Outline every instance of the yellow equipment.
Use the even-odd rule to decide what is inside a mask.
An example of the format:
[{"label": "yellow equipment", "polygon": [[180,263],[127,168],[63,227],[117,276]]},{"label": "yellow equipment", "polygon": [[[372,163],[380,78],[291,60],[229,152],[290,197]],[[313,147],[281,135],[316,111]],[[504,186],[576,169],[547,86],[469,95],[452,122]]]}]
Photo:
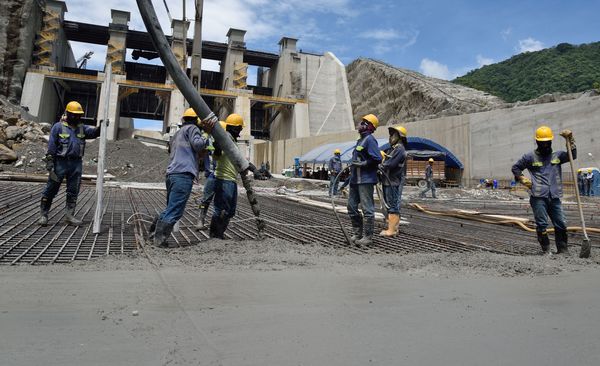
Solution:
[{"label": "yellow equipment", "polygon": [[66,107],[66,112],[68,112],[74,114],[84,114],[83,108],[82,108],[81,104],[75,101],[72,101],[68,103]]},{"label": "yellow equipment", "polygon": [[547,126],[540,126],[536,131],[535,137],[536,141],[552,141],[554,137],[551,128]]},{"label": "yellow equipment", "polygon": [[376,128],[378,128],[379,122],[378,118],[374,115],[373,114],[369,114],[362,117],[362,120],[366,121],[370,123]]},{"label": "yellow equipment", "polygon": [[399,125],[397,126],[388,127],[388,128],[390,135],[393,131],[397,131],[401,137],[407,137],[407,129],[404,127]]},{"label": "yellow equipment", "polygon": [[226,119],[225,123],[228,125],[233,126],[239,126],[244,127],[244,123],[243,119],[240,115],[233,113],[235,114],[230,114]]},{"label": "yellow equipment", "polygon": [[190,108],[186,109],[183,115],[184,119],[186,117],[192,117],[196,118],[198,117],[196,113],[193,108]]}]

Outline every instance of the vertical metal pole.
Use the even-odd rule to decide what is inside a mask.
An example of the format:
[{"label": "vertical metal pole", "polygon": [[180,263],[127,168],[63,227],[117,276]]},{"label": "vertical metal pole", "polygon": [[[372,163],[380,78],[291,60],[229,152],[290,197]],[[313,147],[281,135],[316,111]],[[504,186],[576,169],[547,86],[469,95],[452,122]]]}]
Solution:
[{"label": "vertical metal pole", "polygon": [[197,91],[200,91],[201,71],[202,49],[202,22],[203,4],[203,0],[195,0],[195,16],[194,31],[192,52],[191,69],[191,76],[192,82]]},{"label": "vertical metal pole", "polygon": [[109,111],[111,90],[112,68],[111,63],[108,63],[105,78],[105,102],[103,118],[101,125],[100,139],[97,168],[96,192],[97,196],[93,228],[93,233],[96,234],[100,233],[101,224],[102,218],[103,198],[104,166],[106,150],[106,142],[109,117]]}]

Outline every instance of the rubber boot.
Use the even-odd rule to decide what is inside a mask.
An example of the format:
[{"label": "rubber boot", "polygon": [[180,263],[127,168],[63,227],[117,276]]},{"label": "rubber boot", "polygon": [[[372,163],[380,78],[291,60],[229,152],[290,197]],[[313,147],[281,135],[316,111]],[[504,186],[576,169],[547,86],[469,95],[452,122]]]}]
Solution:
[{"label": "rubber boot", "polygon": [[78,226],[82,224],[82,221],[76,218],[74,215],[76,204],[72,202],[67,202],[65,214],[65,218],[64,220],[66,224],[74,226]]},{"label": "rubber boot", "polygon": [[51,205],[51,201],[46,198],[47,197],[42,197],[41,201],[40,210],[40,217],[38,221],[38,224],[42,226],[47,226],[48,220],[48,215]]},{"label": "rubber boot", "polygon": [[557,254],[569,255],[570,254],[568,248],[568,236],[567,231],[555,228],[555,239],[557,250]]},{"label": "rubber boot", "polygon": [[212,238],[225,239],[224,236],[224,223],[222,218],[216,216],[212,216],[209,231],[209,236]]},{"label": "rubber boot", "polygon": [[542,249],[542,254],[545,255],[551,255],[550,246],[550,242],[549,237],[547,231],[541,232],[537,231],[537,237]]},{"label": "rubber boot", "polygon": [[359,247],[367,246],[371,246],[373,243],[374,221],[374,217],[367,217],[365,219],[364,232],[364,236],[360,239],[355,242],[355,245]]},{"label": "rubber boot", "polygon": [[205,223],[206,217],[208,210],[208,206],[201,205],[200,208],[200,213],[199,217],[198,222],[195,227],[198,231],[204,230],[208,229]]},{"label": "rubber boot", "polygon": [[175,243],[171,247],[168,243],[168,239],[170,236],[174,225],[161,220],[158,220],[156,224],[155,235],[154,233],[153,244],[156,246],[162,248],[175,247]]},{"label": "rubber boot", "polygon": [[400,219],[400,218],[399,214],[389,214],[388,217],[388,226],[387,230],[385,230],[381,231],[379,235],[385,237],[392,237],[398,234],[398,226]]},{"label": "rubber boot", "polygon": [[153,240],[155,233],[156,227],[159,217],[159,215],[155,215],[157,216],[154,216],[153,220],[150,226],[148,231],[149,235],[148,236],[148,240]]},{"label": "rubber boot", "polygon": [[362,238],[363,230],[363,220],[362,216],[351,216],[352,228],[352,234],[353,234],[350,239],[352,243],[356,243],[356,241]]}]

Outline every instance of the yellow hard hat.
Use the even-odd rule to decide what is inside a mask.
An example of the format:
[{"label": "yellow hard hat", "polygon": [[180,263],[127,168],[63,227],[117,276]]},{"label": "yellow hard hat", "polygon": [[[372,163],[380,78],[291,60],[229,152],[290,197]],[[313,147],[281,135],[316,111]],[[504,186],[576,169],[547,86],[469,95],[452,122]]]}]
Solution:
[{"label": "yellow hard hat", "polygon": [[339,149],[335,149],[334,152],[334,154],[341,154],[341,150]]},{"label": "yellow hard hat", "polygon": [[369,114],[362,117],[362,120],[365,120],[369,122],[376,128],[378,127],[379,123],[379,121],[377,117],[373,114]]},{"label": "yellow hard hat", "polygon": [[196,113],[193,108],[190,108],[186,109],[184,113],[183,112],[183,117],[198,117]]},{"label": "yellow hard hat", "polygon": [[433,158],[429,158],[428,161],[429,163],[433,163],[434,161],[434,159]]},{"label": "yellow hard hat", "polygon": [[536,130],[535,137],[536,141],[552,141],[554,137],[551,128],[547,126],[541,126]]},{"label": "yellow hard hat", "polygon": [[235,114],[230,114],[226,119],[226,124],[232,126],[239,126],[243,127],[244,126],[244,122],[242,117],[240,115],[233,113]]},{"label": "yellow hard hat", "polygon": [[72,113],[75,114],[84,114],[83,108],[82,108],[81,104],[75,101],[72,101],[68,103],[66,107],[66,112]]},{"label": "yellow hard hat", "polygon": [[390,135],[393,131],[397,131],[401,137],[407,137],[407,131],[405,127],[399,125],[397,126],[388,127],[388,128]]},{"label": "yellow hard hat", "polygon": [[219,123],[221,127],[222,128],[224,129],[222,130],[226,130],[226,126],[227,126],[226,122],[222,121],[219,121]]}]

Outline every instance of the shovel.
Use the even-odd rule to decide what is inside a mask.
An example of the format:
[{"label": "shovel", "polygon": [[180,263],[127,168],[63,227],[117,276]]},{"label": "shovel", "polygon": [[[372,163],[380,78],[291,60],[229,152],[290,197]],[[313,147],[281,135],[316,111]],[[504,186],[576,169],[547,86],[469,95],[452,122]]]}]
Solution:
[{"label": "shovel", "polygon": [[589,258],[591,253],[591,244],[588,236],[586,230],[585,222],[580,197],[579,189],[577,183],[577,179],[576,172],[574,168],[573,158],[571,150],[571,143],[569,138],[563,136],[566,140],[566,145],[574,184],[576,196],[577,203],[580,216],[582,229],[584,237],[581,247],[579,258]]}]

